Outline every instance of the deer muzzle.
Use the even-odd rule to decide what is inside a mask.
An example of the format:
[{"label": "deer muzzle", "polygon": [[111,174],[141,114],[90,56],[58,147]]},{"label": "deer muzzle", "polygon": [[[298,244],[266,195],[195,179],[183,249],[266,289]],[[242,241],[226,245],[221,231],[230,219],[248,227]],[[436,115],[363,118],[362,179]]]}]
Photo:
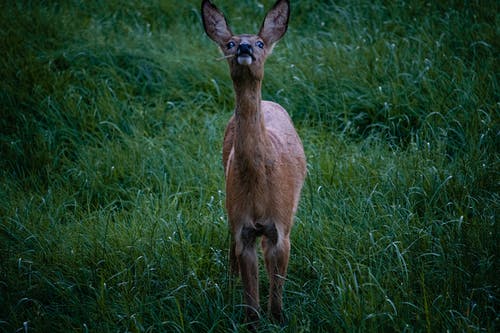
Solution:
[{"label": "deer muzzle", "polygon": [[243,43],[241,44],[240,44],[237,50],[237,60],[240,65],[245,65],[247,66],[251,64],[253,60],[255,60],[254,56],[253,55],[253,50],[251,45],[249,44]]}]

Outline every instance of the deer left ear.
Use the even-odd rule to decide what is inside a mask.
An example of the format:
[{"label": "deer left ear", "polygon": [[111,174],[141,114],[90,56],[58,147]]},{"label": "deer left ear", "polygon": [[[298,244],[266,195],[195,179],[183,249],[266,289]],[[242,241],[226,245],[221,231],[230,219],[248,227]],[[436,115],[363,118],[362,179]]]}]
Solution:
[{"label": "deer left ear", "polygon": [[213,40],[220,45],[222,45],[226,42],[232,37],[232,33],[228,26],[225,18],[223,14],[219,11],[217,7],[208,0],[204,0],[202,3],[201,8],[203,24],[205,30],[208,36]]},{"label": "deer left ear", "polygon": [[273,7],[267,14],[260,29],[259,35],[264,41],[267,45],[271,46],[279,40],[285,33],[287,29],[289,18],[290,11],[290,7],[289,0],[278,0]]}]

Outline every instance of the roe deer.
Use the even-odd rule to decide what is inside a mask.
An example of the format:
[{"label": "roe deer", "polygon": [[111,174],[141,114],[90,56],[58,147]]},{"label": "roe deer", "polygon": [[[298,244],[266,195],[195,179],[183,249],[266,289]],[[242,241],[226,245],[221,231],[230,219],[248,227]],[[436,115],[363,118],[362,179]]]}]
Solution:
[{"label": "roe deer", "polygon": [[282,311],[282,292],[289,259],[290,247],[290,233],[306,173],[306,162],[302,144],[285,109],[278,104],[261,100],[261,87],[264,74],[264,62],[272,50],[274,45],[286,32],[289,18],[289,0],[278,0],[267,14],[257,35],[246,34],[234,35],[229,28],[223,14],[208,0],[203,0],[201,8],[204,28],[208,36],[218,44],[228,62],[236,99],[235,111],[226,128],[223,145],[223,162],[226,180],[226,206],[232,238],[230,252],[231,271],[235,274],[240,273],[244,289],[247,322],[257,322],[259,314],[258,266],[256,248],[256,238],[262,236],[261,244],[270,281],[268,310],[275,320],[283,323],[284,317]]}]

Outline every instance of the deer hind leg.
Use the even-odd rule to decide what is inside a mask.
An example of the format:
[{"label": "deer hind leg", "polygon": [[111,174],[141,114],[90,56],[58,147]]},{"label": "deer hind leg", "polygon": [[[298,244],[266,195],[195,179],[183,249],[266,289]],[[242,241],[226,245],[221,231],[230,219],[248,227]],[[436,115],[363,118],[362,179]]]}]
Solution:
[{"label": "deer hind leg", "polygon": [[282,311],[282,297],[283,287],[286,275],[290,251],[290,246],[289,235],[278,231],[275,224],[272,224],[267,227],[262,240],[262,244],[267,272],[269,277],[270,284],[269,289],[269,295],[268,312],[272,315],[273,319],[281,323],[284,323],[284,317]]},{"label": "deer hind leg", "polygon": [[247,322],[256,322],[259,318],[259,312],[260,308],[259,301],[258,270],[258,263],[255,243],[257,235],[254,228],[244,226],[235,238],[234,253],[234,257],[236,258],[244,289],[244,295],[246,306],[246,318]]}]

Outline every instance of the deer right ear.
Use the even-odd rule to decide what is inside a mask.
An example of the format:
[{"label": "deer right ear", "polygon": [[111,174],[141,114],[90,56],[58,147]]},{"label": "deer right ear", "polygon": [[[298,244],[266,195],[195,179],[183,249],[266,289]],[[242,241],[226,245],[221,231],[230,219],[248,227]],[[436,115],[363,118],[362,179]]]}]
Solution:
[{"label": "deer right ear", "polygon": [[203,24],[205,31],[210,38],[220,45],[224,45],[232,36],[232,33],[229,28],[225,19],[224,15],[219,11],[217,7],[210,2],[210,0],[204,0],[202,3],[201,8]]},{"label": "deer right ear", "polygon": [[278,0],[270,11],[267,13],[259,33],[260,37],[271,47],[275,43],[284,35],[287,29],[289,19],[290,11],[290,5],[289,0]]}]

